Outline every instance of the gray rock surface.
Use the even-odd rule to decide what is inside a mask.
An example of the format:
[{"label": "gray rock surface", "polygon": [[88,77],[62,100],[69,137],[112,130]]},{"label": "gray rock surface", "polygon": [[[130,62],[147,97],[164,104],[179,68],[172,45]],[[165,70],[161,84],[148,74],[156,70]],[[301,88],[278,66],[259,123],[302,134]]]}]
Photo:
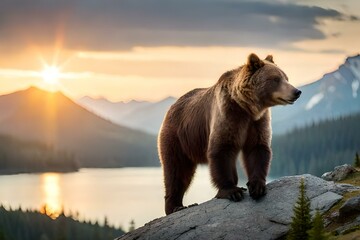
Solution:
[{"label": "gray rock surface", "polygon": [[322,176],[323,179],[329,181],[339,181],[343,180],[348,176],[353,173],[357,171],[355,168],[348,164],[346,164],[339,166],[335,167],[333,171],[324,173]]},{"label": "gray rock surface", "polygon": [[335,204],[342,199],[342,196],[333,192],[329,191],[328,191],[316,197],[311,200],[311,209],[315,210],[319,210],[323,212],[325,212],[328,210]]},{"label": "gray rock surface", "polygon": [[350,185],[336,184],[311,175],[302,175],[300,176],[284,177],[271,182],[267,185],[268,193],[264,198],[258,201],[252,200],[247,193],[245,199],[237,203],[221,199],[213,199],[200,205],[185,209],[162,218],[156,219],[146,224],[142,227],[122,236],[117,240],[142,239],[153,240],[188,239],[202,239],[206,240],[215,239],[229,239],[256,240],[277,239],[283,237],[288,231],[293,213],[293,207],[298,197],[301,177],[305,180],[307,195],[310,198],[312,210],[318,209],[322,212],[327,210],[342,198],[341,194],[357,189]]},{"label": "gray rock surface", "polygon": [[341,219],[346,218],[353,215],[360,213],[360,196],[356,196],[354,197],[349,199],[340,207],[339,212],[339,218]]}]

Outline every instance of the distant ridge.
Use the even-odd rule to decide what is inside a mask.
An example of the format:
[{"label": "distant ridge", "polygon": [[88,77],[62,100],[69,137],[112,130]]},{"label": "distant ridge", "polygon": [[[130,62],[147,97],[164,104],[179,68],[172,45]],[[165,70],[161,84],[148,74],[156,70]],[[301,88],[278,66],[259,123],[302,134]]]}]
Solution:
[{"label": "distant ridge", "polygon": [[0,119],[0,133],[11,135],[23,140],[36,140],[52,146],[59,149],[63,149],[74,153],[79,162],[81,167],[113,167],[136,166],[149,166],[158,165],[156,149],[156,137],[152,135],[136,130],[114,124],[90,112],[77,104],[60,92],[51,93],[34,87],[28,89],[1,96],[0,97],[0,112],[2,112]]},{"label": "distant ridge", "polygon": [[169,108],[176,100],[176,98],[170,96],[157,102],[138,101],[134,100],[127,102],[111,102],[106,99],[95,99],[87,96],[80,99],[76,102],[93,112],[115,123],[129,127],[134,129],[138,129],[152,134],[157,134],[165,114]]}]

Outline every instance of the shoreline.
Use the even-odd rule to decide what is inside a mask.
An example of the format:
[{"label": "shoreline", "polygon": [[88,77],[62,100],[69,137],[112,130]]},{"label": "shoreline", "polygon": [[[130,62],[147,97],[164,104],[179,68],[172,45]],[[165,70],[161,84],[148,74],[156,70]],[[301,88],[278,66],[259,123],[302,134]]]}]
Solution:
[{"label": "shoreline", "polygon": [[8,170],[0,170],[0,176],[12,175],[25,174],[35,174],[48,173],[52,172],[53,173],[72,173],[79,172],[80,168],[76,169],[65,169],[67,170],[51,169],[41,170],[37,171],[27,170],[14,169]]}]

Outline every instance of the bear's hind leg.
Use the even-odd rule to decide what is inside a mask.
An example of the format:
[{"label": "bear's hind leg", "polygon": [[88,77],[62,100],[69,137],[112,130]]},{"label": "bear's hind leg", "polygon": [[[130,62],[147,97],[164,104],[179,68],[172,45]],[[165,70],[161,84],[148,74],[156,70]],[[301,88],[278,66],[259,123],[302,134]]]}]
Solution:
[{"label": "bear's hind leg", "polygon": [[171,162],[167,161],[163,162],[164,177],[165,185],[165,193],[166,191],[165,200],[165,211],[167,215],[185,208],[183,205],[183,197],[191,182],[196,169],[196,164],[194,163],[188,158],[182,154],[177,154],[172,156]]}]

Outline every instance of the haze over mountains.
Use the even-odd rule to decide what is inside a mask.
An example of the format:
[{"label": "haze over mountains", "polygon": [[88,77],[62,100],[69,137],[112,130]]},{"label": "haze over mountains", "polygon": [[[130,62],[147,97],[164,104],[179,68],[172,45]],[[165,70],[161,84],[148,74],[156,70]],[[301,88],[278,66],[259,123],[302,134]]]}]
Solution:
[{"label": "haze over mountains", "polygon": [[[272,122],[274,134],[283,134],[297,127],[309,125],[320,120],[330,119],[335,118],[353,113],[360,112],[360,54],[352,57],[348,57],[345,62],[336,70],[326,74],[320,79],[310,84],[300,87],[302,94],[300,98],[296,101],[294,105],[283,106],[279,106],[272,108]],[[136,129],[143,130],[153,134],[157,134],[164,116],[169,107],[177,100],[172,96],[156,103],[131,101],[127,103],[122,102],[112,103],[105,99],[93,99],[89,97],[85,97],[78,100],[80,104],[97,114],[116,123]],[[214,78],[214,84],[218,79]]]},{"label": "haze over mountains", "polygon": [[0,133],[13,136],[19,139],[39,141],[55,148],[65,150],[74,154],[81,167],[112,167],[135,166],[150,166],[159,165],[156,149],[156,137],[138,130],[130,129],[107,121],[83,108],[61,93],[60,92],[52,93],[32,87],[31,88],[6,95],[0,96]]},{"label": "haze over mountains", "polygon": [[123,102],[111,102],[105,98],[96,99],[86,96],[76,101],[81,105],[99,115],[115,123],[135,129],[138,129],[153,134],[157,135],[159,131],[161,124],[166,112],[170,107],[177,99],[173,97],[168,97],[162,100],[157,102],[137,101],[133,100],[127,103]]}]

